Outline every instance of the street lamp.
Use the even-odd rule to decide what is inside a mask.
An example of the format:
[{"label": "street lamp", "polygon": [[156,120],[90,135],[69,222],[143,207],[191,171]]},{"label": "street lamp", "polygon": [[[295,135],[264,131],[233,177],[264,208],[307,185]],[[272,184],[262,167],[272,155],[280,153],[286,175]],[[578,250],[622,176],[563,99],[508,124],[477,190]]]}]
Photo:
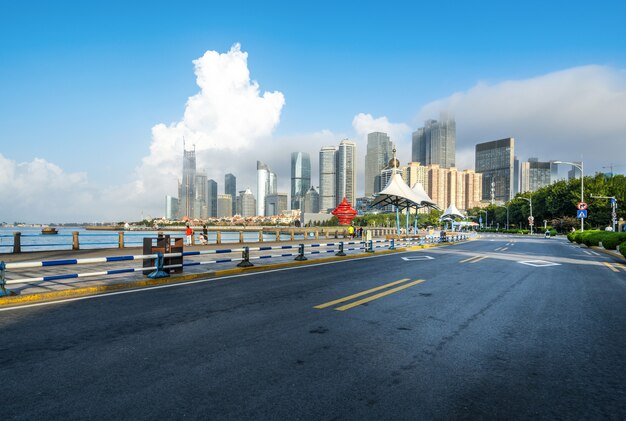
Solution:
[{"label": "street lamp", "polygon": [[529,218],[530,232],[531,236],[533,234],[533,230],[534,220],[532,209],[532,198],[519,197],[519,198],[529,202],[530,206],[530,214]]},{"label": "street lamp", "polygon": [[505,205],[498,205],[498,207],[502,207],[506,208],[507,215],[506,226],[506,230],[510,229],[509,228],[509,206]]},{"label": "street lamp", "polygon": [[[584,178],[583,161],[582,161],[578,164],[573,162],[563,161],[554,161],[554,164],[564,164],[571,165],[577,168],[581,171],[581,196],[580,201],[584,203]],[[581,231],[584,231],[584,218],[580,218],[581,220]]]}]

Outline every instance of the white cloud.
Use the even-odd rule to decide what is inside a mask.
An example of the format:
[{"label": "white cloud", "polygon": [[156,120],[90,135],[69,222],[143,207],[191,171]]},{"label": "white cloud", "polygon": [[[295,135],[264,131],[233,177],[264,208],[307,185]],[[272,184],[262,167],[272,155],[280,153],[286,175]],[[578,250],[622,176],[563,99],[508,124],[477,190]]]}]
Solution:
[{"label": "white cloud", "polygon": [[[0,221],[12,223],[16,221],[27,222],[83,221],[85,209],[93,203],[94,196],[88,186],[86,173],[66,173],[60,167],[43,159],[36,158],[29,162],[18,163],[5,157],[0,153],[0,195],[3,199],[3,204],[0,216]],[[97,218],[96,214],[91,218]]]},{"label": "white cloud", "polygon": [[152,128],[152,142],[149,155],[143,159],[142,164],[137,171],[138,181],[132,186],[143,198],[145,206],[158,214],[162,213],[165,194],[177,195],[176,180],[182,176],[183,137],[188,150],[195,146],[197,168],[206,170],[208,176],[222,184],[224,173],[231,172],[237,175],[249,168],[256,168],[254,156],[258,148],[265,147],[279,121],[282,108],[285,102],[281,92],[261,92],[257,81],[251,81],[247,63],[248,53],[241,51],[239,44],[235,44],[226,54],[208,50],[200,59],[194,60],[196,81],[201,91],[188,99],[182,120],[169,125],[159,124]]},{"label": "white cloud", "polygon": [[609,67],[593,65],[568,69],[529,79],[508,81],[491,84],[482,82],[468,90],[425,105],[417,117],[421,121],[436,117],[441,110],[450,110],[455,117],[457,125],[457,151],[473,150],[476,143],[508,137],[516,138],[516,154],[522,159],[537,157],[543,160],[579,160],[583,154],[586,169],[591,173],[616,160],[622,162],[622,158],[615,158],[614,154],[623,144],[626,134],[626,72]]}]

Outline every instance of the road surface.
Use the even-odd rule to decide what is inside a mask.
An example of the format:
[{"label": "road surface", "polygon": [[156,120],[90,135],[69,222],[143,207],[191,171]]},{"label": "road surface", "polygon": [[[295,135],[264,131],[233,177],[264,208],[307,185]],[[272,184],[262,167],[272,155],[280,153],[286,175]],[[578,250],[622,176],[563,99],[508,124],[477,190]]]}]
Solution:
[{"label": "road surface", "polygon": [[496,235],[452,246],[240,276],[0,311],[0,370],[3,419],[408,419],[571,419],[626,418],[626,266],[614,257],[569,244],[566,240]]}]

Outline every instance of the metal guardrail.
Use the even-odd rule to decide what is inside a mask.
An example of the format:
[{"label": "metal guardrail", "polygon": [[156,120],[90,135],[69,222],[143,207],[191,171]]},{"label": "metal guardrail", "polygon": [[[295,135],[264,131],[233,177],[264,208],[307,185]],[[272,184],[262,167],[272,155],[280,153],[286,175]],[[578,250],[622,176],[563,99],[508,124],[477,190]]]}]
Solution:
[{"label": "metal guardrail", "polygon": [[[10,291],[6,290],[6,285],[24,284],[99,276],[107,276],[138,272],[155,271],[148,277],[159,277],[170,276],[162,270],[167,269],[234,262],[239,262],[238,267],[254,266],[250,261],[295,256],[295,260],[307,260],[306,255],[333,253],[339,256],[345,256],[345,251],[363,250],[367,252],[374,252],[374,249],[385,248],[394,249],[398,246],[414,245],[414,242],[404,242],[397,244],[395,239],[390,240],[375,240],[275,246],[243,247],[241,248],[191,251],[179,253],[160,253],[141,255],[133,255],[75,259],[65,259],[29,262],[0,263],[0,295],[10,295]],[[81,265],[130,261],[141,261],[149,259],[154,260],[154,266],[146,267],[115,269],[93,272],[52,275],[27,278],[6,280],[5,275],[7,270],[14,270],[62,266]],[[224,254],[241,252],[243,256],[205,261],[189,261],[173,265],[163,265],[163,258]],[[293,250],[298,249],[298,253],[287,253],[250,256],[249,251]],[[416,244],[426,244],[440,242],[438,237],[424,238]],[[339,246],[337,249],[303,251],[306,248],[322,248]],[[468,236],[448,236],[449,241],[460,241]],[[344,246],[358,246],[346,248]]]}]

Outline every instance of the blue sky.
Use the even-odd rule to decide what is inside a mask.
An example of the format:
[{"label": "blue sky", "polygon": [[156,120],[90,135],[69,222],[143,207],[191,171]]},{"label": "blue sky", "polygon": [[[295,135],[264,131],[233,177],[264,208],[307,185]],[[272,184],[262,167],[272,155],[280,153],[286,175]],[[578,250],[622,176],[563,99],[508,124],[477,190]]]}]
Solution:
[{"label": "blue sky", "polygon": [[[38,158],[56,167],[87,192],[135,183],[137,172],[154,141],[151,129],[159,123],[169,124],[181,121],[188,98],[198,93],[193,62],[209,50],[224,54],[237,42],[248,55],[247,66],[260,91],[279,92],[285,97],[279,120],[265,141],[289,145],[290,138],[308,142],[315,133],[326,131],[321,143],[360,136],[353,120],[359,112],[416,130],[430,111],[437,115],[433,104],[461,92],[466,100],[459,110],[471,108],[472,89],[483,83],[494,89],[515,80],[529,82],[550,74],[588,66],[601,66],[601,91],[608,85],[611,98],[623,96],[626,59],[625,1],[573,2],[423,2],[245,2],[85,1],[15,2],[0,0],[0,155],[19,169]],[[485,136],[512,136],[528,145],[535,141],[529,132],[464,130],[463,117],[456,112],[458,149],[468,148]],[[75,220],[84,214],[87,221],[93,209],[42,212],[35,200],[28,208],[27,219],[53,218]],[[110,213],[102,212],[96,217],[136,219],[137,214],[111,203]],[[251,174],[234,165],[219,172],[239,171],[242,184],[252,185]],[[598,103],[609,104],[615,113],[625,102],[603,99]],[[565,156],[539,156],[543,159],[576,159],[578,151]],[[24,215],[3,209],[0,221]],[[406,144],[410,132],[399,130],[397,142]],[[281,169],[288,167],[281,159],[269,164]],[[602,167],[600,158],[585,165]],[[256,159],[250,156],[248,166],[254,169]],[[321,146],[312,141],[312,153]],[[287,181],[288,171],[277,174]],[[519,121],[520,126],[527,127],[530,121]],[[605,159],[620,165],[619,158]],[[622,126],[615,127],[617,140]],[[578,98],[585,102],[585,90]],[[156,216],[156,204],[149,209]]]}]

